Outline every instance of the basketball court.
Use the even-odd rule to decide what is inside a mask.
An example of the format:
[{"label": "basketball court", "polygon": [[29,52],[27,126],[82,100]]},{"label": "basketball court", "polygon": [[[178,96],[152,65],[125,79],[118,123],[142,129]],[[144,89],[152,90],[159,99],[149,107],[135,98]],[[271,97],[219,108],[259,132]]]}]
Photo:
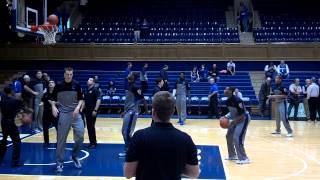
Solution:
[{"label": "basketball court", "polygon": [[[217,120],[189,120],[185,126],[180,126],[176,123],[177,119],[172,119],[173,124],[179,129],[186,132],[191,135],[198,149],[198,158],[200,163],[201,173],[199,179],[275,179],[320,179],[320,174],[318,170],[320,166],[319,143],[318,138],[320,134],[318,130],[320,123],[296,122],[291,122],[294,129],[294,138],[286,138],[284,133],[280,136],[275,136],[270,134],[274,129],[274,121],[252,120],[247,133],[245,144],[251,163],[247,165],[240,165],[224,160],[227,155],[226,143],[225,138],[226,130],[220,128]],[[122,174],[122,167],[125,159],[118,157],[118,153],[122,151],[123,143],[121,132],[122,120],[117,118],[99,118],[96,125],[97,137],[99,144],[96,149],[88,149],[84,147],[88,143],[87,132],[85,132],[85,143],[80,154],[81,160],[83,166],[81,170],[75,169],[70,159],[70,151],[72,147],[72,130],[69,136],[65,159],[65,167],[62,174],[55,174],[55,147],[53,143],[47,149],[42,147],[42,141],[43,137],[41,133],[30,136],[23,137],[21,159],[25,165],[16,169],[9,168],[11,149],[10,147],[5,158],[3,167],[0,168],[1,178],[6,179],[80,179],[125,179]],[[136,130],[147,127],[150,123],[150,119],[146,118],[138,119]],[[50,141],[55,142],[54,138],[56,134],[53,128],[50,131]]]}]

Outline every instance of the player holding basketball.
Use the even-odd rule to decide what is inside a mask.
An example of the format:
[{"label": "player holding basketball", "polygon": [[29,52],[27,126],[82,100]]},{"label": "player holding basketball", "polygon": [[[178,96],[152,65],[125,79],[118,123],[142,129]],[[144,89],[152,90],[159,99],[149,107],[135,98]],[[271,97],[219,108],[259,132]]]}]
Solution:
[{"label": "player holding basketball", "polygon": [[276,118],[276,130],[270,134],[281,134],[280,125],[280,121],[282,121],[287,131],[288,132],[287,137],[291,137],[293,136],[292,133],[293,132],[289,123],[289,121],[287,115],[287,102],[286,100],[288,92],[286,88],[282,85],[282,76],[278,75],[275,78],[275,85],[272,89],[272,92],[270,96],[267,97],[270,99],[275,99],[276,104],[277,108],[276,108],[279,113],[280,114],[278,118]]},{"label": "player holding basketball", "polygon": [[229,157],[228,156],[227,160],[237,160],[236,163],[239,164],[248,164],[250,163],[249,158],[248,158],[244,148],[244,142],[247,129],[249,123],[251,119],[249,112],[247,111],[246,110],[244,103],[241,99],[233,94],[235,89],[236,88],[230,87],[226,87],[224,91],[224,95],[228,98],[226,102],[227,107],[229,111],[230,112],[224,116],[229,119],[233,119],[229,125],[226,137]]}]

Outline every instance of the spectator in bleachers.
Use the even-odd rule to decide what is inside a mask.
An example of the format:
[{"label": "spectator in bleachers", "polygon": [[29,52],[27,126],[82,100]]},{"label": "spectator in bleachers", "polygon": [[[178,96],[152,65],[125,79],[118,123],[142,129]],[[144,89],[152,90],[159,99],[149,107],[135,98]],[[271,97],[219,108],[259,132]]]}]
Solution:
[{"label": "spectator in bleachers", "polygon": [[297,77],[296,79],[294,79],[292,83],[289,87],[289,95],[288,100],[290,104],[289,103],[288,112],[288,117],[290,117],[291,111],[294,106],[294,120],[297,120],[298,108],[299,108],[300,100],[300,96],[302,92],[302,90],[300,85],[300,81]]},{"label": "spectator in bleachers", "polygon": [[307,95],[307,88],[311,85],[311,81],[310,79],[306,79],[305,82],[305,84],[302,89],[304,97],[303,102],[304,106],[304,110],[307,120],[310,120],[310,114],[308,102]]},{"label": "spectator in bleachers", "polygon": [[289,68],[287,64],[286,64],[284,60],[281,60],[280,64],[277,66],[277,71],[278,75],[279,75],[283,78],[281,79],[285,79],[289,77]]},{"label": "spectator in bleachers", "polygon": [[216,83],[217,81],[218,83],[219,77],[219,71],[216,64],[213,64],[212,67],[209,72],[209,78],[214,78]]},{"label": "spectator in bleachers", "polygon": [[218,85],[216,83],[214,78],[210,78],[209,81],[211,86],[210,87],[209,96],[208,94],[209,106],[209,116],[207,117],[212,118],[215,114],[215,116],[217,119],[220,118],[219,112],[218,109],[218,96],[219,94],[218,89]]},{"label": "spectator in bleachers", "polygon": [[240,18],[239,16],[240,23],[243,27],[243,32],[249,32],[249,27],[250,23],[249,25],[250,21],[249,23],[250,17],[250,12],[247,6],[242,2],[240,2],[240,12],[239,14]]},{"label": "spectator in bleachers", "polygon": [[200,69],[199,70],[199,71],[198,74],[199,72],[200,82],[207,82],[208,81],[207,77],[208,79],[208,71],[205,64],[202,64]]},{"label": "spectator in bleachers", "polygon": [[242,94],[237,87],[236,89],[235,87],[234,93],[233,94],[241,99],[243,98]]},{"label": "spectator in bleachers", "polygon": [[134,42],[138,42],[140,40],[141,28],[140,20],[141,19],[137,18],[135,23],[134,26]]},{"label": "spectator in bleachers", "polygon": [[[268,96],[270,95],[271,91],[271,78],[269,77],[267,77],[265,81],[265,82],[262,83],[261,86],[259,93],[259,107],[261,114],[261,116],[264,116],[269,115],[270,111],[269,113],[269,106],[270,108],[269,104],[267,107],[268,101]],[[266,110],[268,110],[268,112],[266,115]]]},{"label": "spectator in bleachers", "polygon": [[310,114],[310,120],[316,122],[316,119],[317,111],[320,115],[320,112],[318,112],[319,100],[319,95],[320,95],[319,91],[319,87],[316,83],[316,79],[313,77],[311,80],[312,82],[310,86],[308,86],[307,91],[307,97],[309,106]]},{"label": "spectator in bleachers", "polygon": [[163,90],[164,81],[163,80],[161,77],[159,77],[155,80],[156,84],[156,85],[154,89],[153,90],[153,94],[152,95],[156,94],[158,92]]},{"label": "spectator in bleachers", "polygon": [[168,76],[168,72],[167,72],[169,67],[168,65],[164,65],[162,69],[160,71],[160,76],[163,80],[164,81],[163,90],[165,91],[169,91],[169,85]]},{"label": "spectator in bleachers", "polygon": [[149,33],[150,25],[146,18],[144,18],[142,23],[141,26],[141,37],[142,39],[146,39]]},{"label": "spectator in bleachers", "polygon": [[277,68],[272,61],[271,63],[270,61],[270,64],[265,66],[265,67],[264,69],[266,78],[270,77],[272,79],[274,78],[277,72]]},{"label": "spectator in bleachers", "polygon": [[191,76],[191,82],[199,82],[200,78],[199,76],[198,69],[196,66],[194,66],[191,72],[190,78]]},{"label": "spectator in bleachers", "polygon": [[236,67],[235,63],[231,60],[227,63],[227,71],[230,71],[231,75],[235,75],[236,71]]},{"label": "spectator in bleachers", "polygon": [[174,91],[173,92],[173,96],[177,97],[176,98],[176,105],[177,113],[179,121],[177,122],[181,125],[184,125],[186,119],[187,113],[187,96],[189,95],[190,87],[189,83],[185,80],[184,73],[182,72],[180,72],[179,78],[176,82]]},{"label": "spectator in bleachers", "polygon": [[110,98],[115,95],[116,91],[115,82],[112,80],[111,79],[108,83],[107,88],[107,95],[111,97]]}]

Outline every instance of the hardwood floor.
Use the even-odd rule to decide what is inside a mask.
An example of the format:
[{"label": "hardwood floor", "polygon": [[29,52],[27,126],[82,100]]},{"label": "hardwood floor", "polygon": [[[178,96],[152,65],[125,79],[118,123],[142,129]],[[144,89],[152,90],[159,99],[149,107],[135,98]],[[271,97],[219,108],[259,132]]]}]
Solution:
[{"label": "hardwood floor", "polygon": [[[252,120],[249,125],[245,143],[245,147],[251,163],[247,165],[238,165],[233,162],[224,161],[227,178],[233,180],[281,179],[308,180],[320,180],[320,123],[296,122],[291,122],[294,132],[294,138],[287,138],[285,129],[282,126],[282,134],[277,136],[269,134],[275,129],[275,121],[270,121]],[[201,145],[220,145],[223,157],[227,156],[227,150],[225,136],[226,130],[220,128],[217,120],[189,120],[183,127],[176,124],[175,118],[172,122],[178,128],[188,133],[193,139],[196,144]],[[123,143],[121,132],[122,119],[117,119],[99,118],[96,125],[98,143]],[[70,177],[40,176],[7,176],[3,175],[0,179],[17,180],[31,180],[40,179],[70,180],[81,179],[87,180],[96,179],[100,179],[117,180],[126,178],[106,177]],[[136,129],[140,129],[149,126],[151,119],[138,119]],[[26,139],[23,142],[42,142],[42,133]],[[55,134],[55,130],[51,128],[50,133],[51,141],[54,141]],[[72,132],[68,138],[68,142],[72,142]],[[85,131],[85,142],[88,142],[87,133]]]}]

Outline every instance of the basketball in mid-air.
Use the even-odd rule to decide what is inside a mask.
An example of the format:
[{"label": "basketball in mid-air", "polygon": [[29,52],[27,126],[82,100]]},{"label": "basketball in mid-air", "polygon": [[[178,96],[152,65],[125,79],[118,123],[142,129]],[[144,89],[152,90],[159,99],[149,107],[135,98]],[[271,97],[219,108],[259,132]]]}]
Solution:
[{"label": "basketball in mid-air", "polygon": [[220,127],[226,129],[229,127],[229,119],[226,117],[224,116],[220,118]]},{"label": "basketball in mid-air", "polygon": [[48,18],[48,21],[50,25],[57,25],[59,21],[58,15],[57,17],[55,14],[51,14]]}]

